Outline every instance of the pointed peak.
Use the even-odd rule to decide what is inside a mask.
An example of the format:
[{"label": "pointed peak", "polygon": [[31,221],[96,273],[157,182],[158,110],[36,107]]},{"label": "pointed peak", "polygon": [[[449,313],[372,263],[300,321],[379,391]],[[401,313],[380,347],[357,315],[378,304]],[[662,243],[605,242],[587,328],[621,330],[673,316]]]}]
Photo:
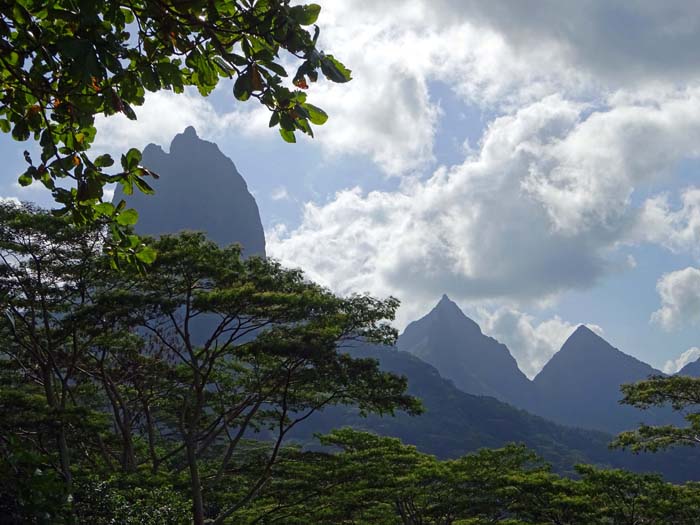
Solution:
[{"label": "pointed peak", "polygon": [[443,294],[441,298],[438,303],[439,304],[456,304],[449,298],[447,294]]},{"label": "pointed peak", "polygon": [[587,326],[583,324],[580,324],[569,337],[569,339],[589,339],[604,340],[601,336],[592,330]]},{"label": "pointed peak", "polygon": [[443,294],[439,301],[426,317],[436,317],[453,319],[461,323],[465,323],[472,328],[481,332],[481,330],[477,323],[465,315],[461,309],[447,294]]},{"label": "pointed peak", "polygon": [[578,333],[578,334],[597,335],[596,333],[587,326],[583,324],[580,324],[573,333],[575,334]]},{"label": "pointed peak", "polygon": [[443,294],[439,301],[433,309],[433,311],[458,311],[461,315],[462,312],[458,305],[447,296],[447,294]]},{"label": "pointed peak", "polygon": [[187,137],[193,137],[198,138],[198,136],[196,130],[193,126],[189,126],[184,130],[183,135]]},{"label": "pointed peak", "polygon": [[581,324],[574,330],[564,343],[561,349],[564,353],[577,352],[584,352],[588,353],[595,349],[600,350],[617,350],[598,334],[586,325]]}]

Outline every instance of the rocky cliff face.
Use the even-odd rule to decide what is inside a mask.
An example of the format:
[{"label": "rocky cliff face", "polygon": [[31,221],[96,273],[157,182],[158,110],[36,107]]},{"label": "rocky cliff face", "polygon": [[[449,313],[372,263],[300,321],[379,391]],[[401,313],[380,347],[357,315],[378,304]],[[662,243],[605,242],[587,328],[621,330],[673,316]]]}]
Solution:
[{"label": "rocky cliff face", "polygon": [[233,162],[220,151],[216,144],[200,139],[194,128],[188,127],[184,132],[175,136],[167,153],[159,146],[151,144],[144,149],[142,164],[160,175],[159,180],[151,181],[156,195],[145,195],[135,191],[133,195],[125,197],[119,188],[115,193],[114,202],[124,199],[139,212],[139,219],[136,229],[137,233],[152,235],[190,230],[205,232],[209,238],[221,245],[241,243],[244,255],[265,255],[265,242],[264,233],[257,205],[243,178],[238,172]]}]

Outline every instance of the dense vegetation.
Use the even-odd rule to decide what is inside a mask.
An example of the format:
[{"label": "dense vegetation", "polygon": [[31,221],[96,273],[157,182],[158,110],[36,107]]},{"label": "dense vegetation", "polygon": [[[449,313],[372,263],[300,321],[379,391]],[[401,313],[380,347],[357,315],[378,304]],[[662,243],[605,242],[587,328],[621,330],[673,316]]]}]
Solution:
[{"label": "dense vegetation", "polygon": [[[378,300],[364,294],[342,299],[267,258],[242,258],[239,246],[221,248],[198,233],[147,239],[132,234],[137,211],[104,200],[104,186],[117,182],[126,196],[136,190],[152,194],[149,178],[158,176],[141,165],[139,150],[126,151],[117,170],[110,155],[88,155],[96,134],[95,116],[121,114],[133,120],[148,91],[171,90],[180,94],[188,85],[206,96],[225,78],[238,100],[256,99],[271,112],[270,123],[288,143],[326,121],[328,115],[308,102],[305,91],[321,74],[332,82],[348,82],[351,73],[336,58],[317,49],[319,5],[292,5],[289,0],[124,0],[120,2],[19,0],[0,3],[0,130],[19,141],[36,140],[41,152],[37,160],[25,151],[27,170],[18,177],[20,185],[43,184],[61,207],[50,213],[27,206],[0,206],[0,522],[48,524],[403,524],[407,525],[546,524],[694,524],[700,522],[700,487],[694,484],[672,485],[657,476],[579,465],[571,477],[562,477],[522,444],[483,450],[454,459],[439,459],[393,438],[342,427],[319,436],[313,447],[295,445],[289,438],[317,413],[331,406],[352,407],[354,414],[392,417],[397,410],[413,416],[422,411],[421,401],[407,393],[407,378],[381,369],[376,359],[346,351],[352,343],[394,344],[397,335],[389,324],[399,303],[394,299]],[[626,402],[642,408],[669,403],[678,409],[699,404],[698,379],[654,378],[625,388]],[[681,443],[698,444],[699,414],[687,415],[691,427],[645,427],[619,436],[618,445],[651,451]],[[457,448],[469,440],[458,433],[451,437]]]},{"label": "dense vegetation", "polygon": [[393,344],[396,332],[387,324],[398,302],[362,296],[341,299],[269,259],[241,259],[238,247],[220,248],[197,233],[144,240],[160,254],[145,274],[136,268],[115,273],[103,251],[99,232],[29,206],[0,206],[0,295],[3,311],[0,356],[0,513],[6,523],[176,524],[183,523],[354,523],[358,524],[547,523],[697,523],[700,512],[700,493],[694,484],[671,485],[657,476],[579,466],[576,479],[562,478],[522,445],[482,451],[452,460],[440,460],[392,438],[345,428],[325,434],[316,448],[300,448],[285,438],[313,414],[331,405],[353,405],[366,414],[420,413],[420,401],[406,394],[406,378],[380,370],[376,360],[347,353],[343,348],[359,340]]}]

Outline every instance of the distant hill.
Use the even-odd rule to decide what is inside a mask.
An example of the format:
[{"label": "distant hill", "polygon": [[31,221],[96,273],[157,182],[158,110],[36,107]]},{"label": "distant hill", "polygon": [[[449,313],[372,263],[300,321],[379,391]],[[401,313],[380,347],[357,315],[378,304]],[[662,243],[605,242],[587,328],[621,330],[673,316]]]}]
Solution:
[{"label": "distant hill", "polygon": [[140,213],[136,229],[141,234],[157,235],[165,233],[176,233],[183,230],[205,231],[209,238],[221,245],[241,243],[244,255],[265,255],[265,237],[257,205],[243,178],[238,172],[233,162],[220,151],[216,144],[200,139],[193,127],[188,127],[184,132],[175,136],[167,153],[159,146],[150,143],[143,151],[142,164],[161,176],[158,180],[148,182],[155,188],[155,195],[144,195],[136,190],[132,196],[125,196],[119,187],[115,192],[114,202],[124,199]]},{"label": "distant hill", "polygon": [[535,393],[530,381],[522,372],[507,347],[494,339],[483,334],[478,324],[465,315],[454,302],[444,295],[437,305],[424,317],[409,324],[398,340],[397,347],[401,350],[412,354],[435,367],[442,376],[453,381],[456,387],[468,393],[490,396],[523,408],[532,408]]},{"label": "distant hill", "polygon": [[676,375],[695,377],[700,377],[700,359],[689,363],[682,368]]},{"label": "distant hill", "polygon": [[559,473],[572,474],[574,464],[581,462],[640,471],[655,471],[664,474],[669,480],[678,481],[700,478],[700,457],[697,452],[687,449],[664,453],[635,455],[627,451],[611,450],[607,447],[613,436],[602,432],[562,426],[489,397],[475,396],[461,391],[450,381],[443,378],[435,368],[412,355],[395,349],[366,346],[352,351],[355,357],[370,357],[378,359],[383,369],[407,376],[410,394],[421,397],[426,409],[424,414],[414,417],[401,413],[393,417],[360,417],[356,411],[345,408],[332,408],[324,411],[307,421],[293,437],[309,442],[314,432],[326,432],[333,428],[348,426],[401,438],[405,443],[413,444],[423,451],[444,458],[453,458],[484,447],[500,447],[509,442],[524,443],[544,457]]},{"label": "distant hill", "polygon": [[601,430],[615,433],[633,428],[643,421],[649,424],[667,423],[676,419],[670,411],[660,410],[645,411],[618,404],[621,398],[620,385],[638,381],[661,372],[613,347],[609,343],[586,327],[579,326],[533,381],[538,397],[536,412],[542,416],[564,424]]}]

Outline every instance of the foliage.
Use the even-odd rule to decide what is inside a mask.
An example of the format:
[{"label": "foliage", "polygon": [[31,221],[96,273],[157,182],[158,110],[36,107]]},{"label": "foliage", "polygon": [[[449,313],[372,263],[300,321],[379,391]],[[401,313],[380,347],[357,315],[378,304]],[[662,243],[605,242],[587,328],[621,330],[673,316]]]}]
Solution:
[{"label": "foliage", "polygon": [[695,485],[676,486],[665,482],[655,475],[634,474],[619,470],[607,470],[585,465],[578,466],[579,479],[564,478],[552,473],[549,467],[522,446],[513,445],[499,449],[484,449],[455,460],[440,461],[394,439],[345,428],[320,437],[321,443],[334,448],[310,453],[292,449],[279,464],[275,479],[256,502],[237,517],[236,523],[335,524],[466,525],[504,524],[513,525],[603,525],[636,523],[654,525],[671,524],[696,524],[700,518],[699,494]]},{"label": "foliage", "polygon": [[685,428],[672,425],[657,426],[643,425],[634,430],[621,433],[616,439],[614,445],[620,447],[630,447],[634,452],[645,451],[656,451],[678,445],[694,446],[700,443],[700,413],[697,408],[700,404],[700,378],[677,376],[653,376],[646,380],[622,386],[623,398],[621,402],[643,409],[658,406],[670,405],[676,411],[691,411],[684,413],[684,417],[688,424]]},{"label": "foliage", "polygon": [[697,484],[670,485],[657,476],[580,465],[577,480],[561,477],[522,444],[483,450],[452,460],[439,460],[397,440],[345,427],[320,436],[315,448],[297,446],[289,438],[291,431],[330,405],[352,406],[363,414],[419,413],[421,404],[406,393],[406,378],[381,371],[376,360],[347,350],[365,342],[393,343],[396,333],[387,323],[398,303],[364,296],[339,298],[273,261],[259,258],[241,259],[238,247],[221,248],[194,233],[145,241],[161,254],[145,274],[132,267],[115,273],[101,249],[99,232],[37,209],[4,204],[0,206],[0,338],[0,511],[6,523],[183,524],[362,524],[383,525],[570,524],[604,525],[627,523],[691,525],[700,520],[700,491]]},{"label": "foliage", "polygon": [[[40,144],[41,156],[36,163],[26,151],[27,170],[18,177],[22,186],[38,181],[51,191],[61,214],[69,214],[76,224],[108,222],[113,232],[117,254],[148,263],[153,256],[125,232],[138,219],[135,210],[104,201],[104,185],[119,182],[128,196],[135,189],[147,193],[153,192],[147,180],[156,175],[140,165],[141,152],[133,148],[121,155],[121,170],[108,171],[115,161],[108,155],[89,156],[96,135],[95,116],[121,113],[133,120],[148,91],[171,90],[180,94],[188,86],[196,87],[202,95],[209,95],[222,79],[233,79],[233,95],[239,100],[256,99],[271,111],[270,127],[277,126],[283,139],[294,143],[296,130],[313,136],[311,124],[320,125],[328,119],[324,111],[306,101],[306,88],[318,79],[319,71],[332,82],[350,81],[350,73],[336,58],[317,49],[318,27],[307,29],[316,22],[321,8],[317,4],[291,5],[289,0],[189,0],[126,0],[119,2],[97,2],[90,0],[22,0],[0,3],[0,129],[21,142],[33,137]],[[289,75],[290,59],[297,69],[290,84],[282,80]],[[69,189],[59,182],[63,180],[72,181]]]},{"label": "foliage", "polygon": [[[117,479],[119,491],[108,491],[109,508],[120,508],[120,498],[137,499],[148,496],[146,504],[160,508],[158,490],[137,494],[145,480],[157,480],[188,498],[194,523],[225,523],[228,517],[254,500],[269,480],[288,432],[315,412],[333,404],[351,404],[368,413],[389,414],[398,409],[416,413],[421,409],[417,400],[405,394],[406,379],[379,370],[376,360],[352,358],[338,346],[359,339],[392,344],[397,334],[383,319],[392,317],[398,302],[359,296],[341,299],[305,279],[300,271],[284,269],[274,261],[258,258],[242,260],[238,246],[220,248],[197,233],[146,241],[162,254],[145,275],[135,269],[115,273],[100,250],[97,233],[45,212],[8,204],[0,206],[0,295],[4,316],[0,326],[4,340],[0,359],[10,387],[0,392],[3,430],[32,452],[31,461],[44,463],[61,481],[55,493],[63,503],[53,507],[52,522],[74,521],[85,508],[75,491],[91,480]],[[17,452],[7,438],[4,462],[9,466],[18,464],[27,451]],[[26,467],[28,484],[35,481]]]}]

